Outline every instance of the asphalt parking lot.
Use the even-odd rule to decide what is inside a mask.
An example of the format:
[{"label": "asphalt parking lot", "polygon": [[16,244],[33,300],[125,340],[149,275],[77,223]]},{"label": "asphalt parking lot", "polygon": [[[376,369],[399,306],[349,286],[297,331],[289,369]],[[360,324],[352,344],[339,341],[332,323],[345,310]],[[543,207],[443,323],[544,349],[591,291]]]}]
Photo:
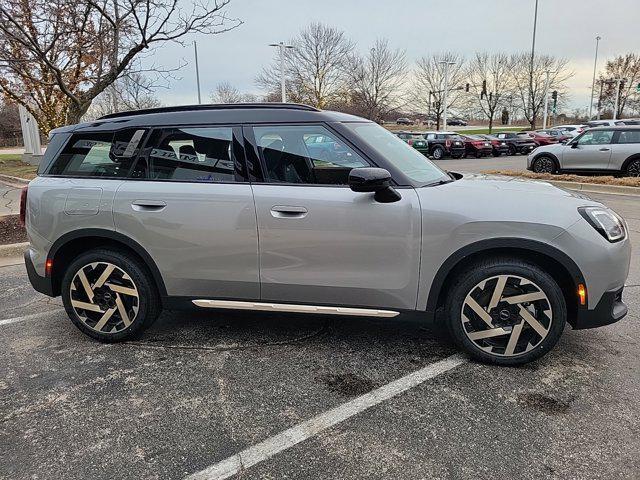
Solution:
[{"label": "asphalt parking lot", "polygon": [[[75,479],[98,478],[145,479],[183,478],[205,470],[199,478],[225,478],[221,470],[243,479],[440,478],[444,479],[545,478],[580,479],[637,479],[640,471],[640,358],[638,354],[640,309],[640,197],[593,194],[627,218],[635,250],[625,295],[631,313],[617,324],[595,330],[573,331],[568,327],[557,348],[540,361],[521,368],[489,367],[457,355],[438,326],[411,319],[389,320],[247,313],[193,314],[165,313],[139,341],[114,345],[99,344],[80,333],[67,318],[58,299],[50,299],[32,291],[21,264],[0,269],[0,479]],[[422,378],[406,377],[417,370]]]}]

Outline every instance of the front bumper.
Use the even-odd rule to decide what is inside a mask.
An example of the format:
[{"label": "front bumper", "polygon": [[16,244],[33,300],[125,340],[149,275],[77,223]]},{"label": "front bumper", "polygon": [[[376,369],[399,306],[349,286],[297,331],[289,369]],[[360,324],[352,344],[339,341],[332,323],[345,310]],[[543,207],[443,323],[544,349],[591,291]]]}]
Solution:
[{"label": "front bumper", "polygon": [[25,264],[29,280],[31,284],[35,290],[48,296],[55,296],[53,292],[53,283],[51,277],[42,277],[37,273],[30,256],[29,249],[24,254]]},{"label": "front bumper", "polygon": [[534,144],[526,144],[528,145],[523,145],[517,146],[517,149],[519,153],[524,154],[528,154],[532,151],[538,146]]},{"label": "front bumper", "polygon": [[574,329],[588,329],[608,325],[616,322],[622,319],[628,312],[628,307],[622,300],[623,287],[615,290],[605,292],[594,309],[590,310],[586,309],[578,309],[575,321],[572,325]]}]

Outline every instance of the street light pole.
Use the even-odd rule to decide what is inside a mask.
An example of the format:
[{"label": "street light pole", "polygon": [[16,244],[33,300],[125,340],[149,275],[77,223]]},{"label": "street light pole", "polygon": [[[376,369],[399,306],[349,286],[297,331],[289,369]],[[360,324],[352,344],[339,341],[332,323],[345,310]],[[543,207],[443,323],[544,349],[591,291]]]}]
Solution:
[{"label": "street light pole", "polygon": [[286,95],[285,72],[285,56],[284,52],[285,48],[291,49],[295,48],[290,45],[285,45],[284,42],[280,42],[276,44],[270,44],[269,46],[275,47],[279,47],[280,64],[281,86],[281,99],[282,103],[286,103]]},{"label": "street light pole", "polygon": [[197,44],[195,40],[193,42],[194,47],[195,61],[196,76],[197,84],[198,104],[201,104],[201,96],[200,81],[199,72],[198,59]]},{"label": "street light pole", "polygon": [[599,36],[596,36],[596,41],[595,58],[594,63],[593,76],[591,94],[591,99],[589,109],[589,120],[593,119],[592,118],[592,111],[594,96],[595,82],[598,53],[599,41],[603,38]]},{"label": "street light pole", "polygon": [[[536,36],[537,22],[538,4],[538,0],[535,1],[534,21],[533,28],[532,45],[530,62],[529,95],[532,122],[535,120],[533,115],[534,111],[534,102],[533,81],[534,61]],[[533,126],[535,129],[535,124]]]},{"label": "street light pole", "polygon": [[616,83],[615,101],[614,106],[613,116],[613,120],[617,120],[617,114],[619,101],[620,87],[621,81],[625,79],[623,79],[619,77],[615,79]]},{"label": "street light pole", "polygon": [[449,78],[449,66],[455,64],[455,62],[443,60],[438,63],[444,64],[445,71],[444,76],[444,85],[443,104],[444,102],[443,109],[443,130],[446,130],[447,123],[448,105],[448,100],[449,84],[448,86]]},{"label": "street light pole", "polygon": [[545,74],[546,72],[546,77],[544,91],[544,101],[543,124],[543,129],[546,129],[547,125],[548,113],[548,97],[549,81],[550,71],[546,69]]}]

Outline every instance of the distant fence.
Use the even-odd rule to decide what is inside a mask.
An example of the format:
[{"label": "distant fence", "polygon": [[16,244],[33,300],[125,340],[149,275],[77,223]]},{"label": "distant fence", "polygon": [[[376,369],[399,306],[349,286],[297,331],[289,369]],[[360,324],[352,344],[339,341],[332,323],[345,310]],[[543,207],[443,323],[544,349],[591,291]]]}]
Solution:
[{"label": "distant fence", "polygon": [[12,132],[0,134],[0,147],[18,147],[23,146],[23,141],[22,134],[19,130],[18,132]]}]

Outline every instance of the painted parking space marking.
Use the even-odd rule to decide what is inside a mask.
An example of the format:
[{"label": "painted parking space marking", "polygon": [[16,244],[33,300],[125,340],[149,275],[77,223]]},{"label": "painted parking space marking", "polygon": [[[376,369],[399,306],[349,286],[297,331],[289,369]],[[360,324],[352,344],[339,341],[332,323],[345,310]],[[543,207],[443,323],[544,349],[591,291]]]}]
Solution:
[{"label": "painted parking space marking", "polygon": [[188,476],[185,480],[223,480],[235,475],[292,447],[362,412],[375,405],[379,404],[467,362],[468,358],[461,354],[454,354],[371,391],[352,400],[331,409],[244,450],[203,470]]},{"label": "painted parking space marking", "polygon": [[0,326],[3,326],[29,320],[46,316],[56,312],[61,312],[63,309],[55,309],[41,312],[24,316],[11,318],[2,320],[0,320]]}]

